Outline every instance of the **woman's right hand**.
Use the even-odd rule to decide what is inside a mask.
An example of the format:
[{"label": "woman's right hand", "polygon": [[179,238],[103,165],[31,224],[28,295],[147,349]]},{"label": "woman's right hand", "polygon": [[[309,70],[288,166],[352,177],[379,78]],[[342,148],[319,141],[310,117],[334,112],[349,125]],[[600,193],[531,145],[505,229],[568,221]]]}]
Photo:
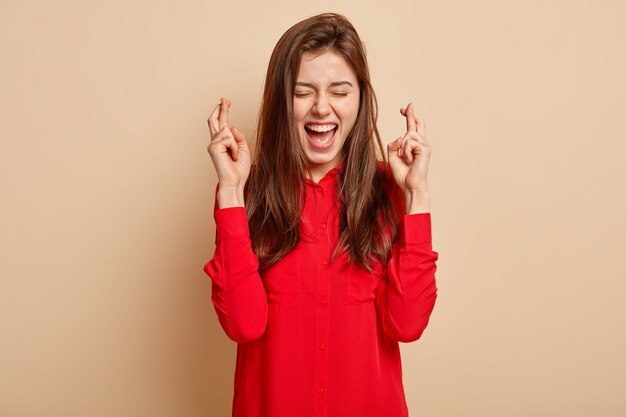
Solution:
[{"label": "woman's right hand", "polygon": [[243,206],[243,190],[250,171],[251,163],[250,149],[243,134],[236,129],[228,127],[228,112],[231,104],[229,100],[222,98],[209,117],[208,122],[211,135],[211,142],[207,148],[217,172],[219,182],[218,201],[220,208],[235,206]]}]

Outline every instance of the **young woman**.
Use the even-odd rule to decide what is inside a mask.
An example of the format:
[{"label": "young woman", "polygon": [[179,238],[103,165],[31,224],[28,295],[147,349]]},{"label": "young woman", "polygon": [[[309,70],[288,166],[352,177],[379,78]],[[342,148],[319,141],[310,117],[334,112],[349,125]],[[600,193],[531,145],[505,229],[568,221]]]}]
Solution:
[{"label": "young woman", "polygon": [[257,130],[257,149],[253,164],[245,136],[227,123],[231,102],[223,98],[208,119],[212,139],[208,149],[219,179],[214,215],[216,223],[216,250],[204,269],[212,280],[212,301],[227,337],[238,343],[233,406],[233,417],[293,417],[316,416],[341,417],[399,417],[408,415],[403,386],[399,342],[416,341],[427,326],[437,295],[435,276],[438,253],[432,250],[430,208],[427,173],[431,152],[421,119],[415,115],[412,103],[399,111],[406,119],[407,131],[388,146],[388,163],[376,125],[377,105],[369,74],[364,48],[353,26],[342,15],[322,14],[297,23],[279,39],[270,60]]}]

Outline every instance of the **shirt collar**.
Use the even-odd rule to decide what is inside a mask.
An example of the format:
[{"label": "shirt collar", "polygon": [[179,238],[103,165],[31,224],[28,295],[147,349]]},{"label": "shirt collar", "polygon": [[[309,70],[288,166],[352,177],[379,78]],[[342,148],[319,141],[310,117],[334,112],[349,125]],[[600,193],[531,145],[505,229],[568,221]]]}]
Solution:
[{"label": "shirt collar", "polygon": [[314,185],[320,185],[325,182],[335,179],[338,173],[344,174],[346,169],[346,164],[343,158],[340,163],[334,168],[330,169],[320,181],[316,183],[312,180],[308,178],[305,178],[307,184]]}]

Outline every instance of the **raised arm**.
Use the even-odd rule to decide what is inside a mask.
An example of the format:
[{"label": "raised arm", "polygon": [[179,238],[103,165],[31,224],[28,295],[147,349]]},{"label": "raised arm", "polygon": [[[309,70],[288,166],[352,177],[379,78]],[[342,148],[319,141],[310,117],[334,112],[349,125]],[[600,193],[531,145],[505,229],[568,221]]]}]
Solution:
[{"label": "raised arm", "polygon": [[428,192],[427,173],[431,150],[426,138],[423,121],[415,115],[412,103],[399,111],[407,120],[407,132],[389,145],[388,150],[389,164],[392,174],[388,173],[386,187],[395,207],[400,221],[397,239],[392,248],[392,254],[376,294],[376,304],[384,331],[392,339],[403,342],[410,342],[419,339],[427,326],[437,297],[437,290],[435,278],[436,264],[439,254],[432,250],[432,240],[430,206],[430,197]]},{"label": "raised arm", "polygon": [[267,295],[258,271],[259,266],[258,259],[252,248],[244,201],[244,186],[250,171],[250,152],[244,136],[237,129],[228,127],[228,111],[230,107],[230,101],[223,99],[212,113],[208,121],[211,134],[211,142],[208,149],[218,175],[218,187],[216,193],[214,216],[216,224],[216,246],[213,258],[204,267],[204,271],[212,278],[212,301],[221,325],[229,338],[239,343],[249,342],[261,336],[264,332],[267,324],[268,312]]}]

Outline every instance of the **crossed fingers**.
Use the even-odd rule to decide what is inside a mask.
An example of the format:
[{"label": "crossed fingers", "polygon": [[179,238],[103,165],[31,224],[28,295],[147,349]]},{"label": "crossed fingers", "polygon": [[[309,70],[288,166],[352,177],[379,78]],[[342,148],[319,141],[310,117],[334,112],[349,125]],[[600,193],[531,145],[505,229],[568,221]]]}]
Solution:
[{"label": "crossed fingers", "polygon": [[410,163],[414,160],[414,155],[421,154],[424,150],[429,148],[425,133],[425,123],[415,114],[413,102],[409,104],[406,108],[401,108],[400,112],[406,119],[407,130],[404,136],[398,139],[401,143],[398,149],[398,154],[406,163]]},{"label": "crossed fingers", "polygon": [[425,125],[422,119],[421,119],[415,114],[414,107],[413,103],[409,103],[407,107],[400,110],[401,114],[406,117],[407,130],[407,134],[411,132],[417,133],[418,139],[423,142],[426,142],[425,131]]},{"label": "crossed fingers", "polygon": [[231,105],[230,100],[225,99],[221,98],[220,102],[213,111],[209,117],[208,122],[212,140],[217,139],[218,133],[225,129],[230,133],[228,126],[228,111]]},{"label": "crossed fingers", "polygon": [[[228,126],[228,112],[231,105],[231,101],[221,97],[220,102],[212,112],[207,121],[211,135],[211,143],[207,148],[210,154],[212,148],[217,152],[227,152],[231,155],[233,160],[238,160],[239,152],[239,147],[238,142],[245,141],[242,134],[235,129]],[[234,136],[233,130],[238,135]]]}]

